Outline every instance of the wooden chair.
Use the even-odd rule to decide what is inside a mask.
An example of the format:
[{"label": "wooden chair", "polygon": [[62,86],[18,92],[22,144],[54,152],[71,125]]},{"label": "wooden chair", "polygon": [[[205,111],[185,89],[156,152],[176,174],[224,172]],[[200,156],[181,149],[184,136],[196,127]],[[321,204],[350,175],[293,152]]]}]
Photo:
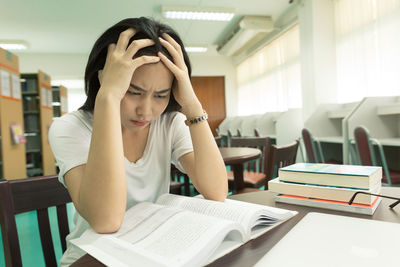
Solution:
[{"label": "wooden chair", "polygon": [[314,138],[308,129],[304,128],[302,131],[302,137],[304,145],[306,152],[307,162],[312,163],[318,163],[337,164],[342,164],[342,162],[337,160],[325,160],[320,142]]},{"label": "wooden chair", "polygon": [[228,147],[232,145],[231,144],[230,140],[234,137],[241,137],[241,133],[239,129],[237,129],[236,135],[233,135],[231,130],[228,129],[227,132],[228,141],[227,145]]},{"label": "wooden chair", "polygon": [[[257,137],[249,138],[235,137],[231,137],[231,147],[249,147],[256,148],[260,149],[262,153],[262,157],[258,161],[258,167],[255,163],[247,165],[247,171],[245,171],[243,175],[244,181],[246,187],[253,187],[257,188],[265,184],[266,178],[266,168],[265,168],[267,161],[268,150],[270,146],[270,139],[267,137]],[[234,176],[232,171],[228,171],[228,181],[230,188],[234,188]]]},{"label": "wooden chair", "polygon": [[[174,194],[183,195],[182,192],[182,187],[184,190],[184,195],[189,196],[190,196],[190,182],[189,178],[187,174],[183,173],[172,164],[171,165],[171,174],[170,189],[170,193]],[[181,181],[183,177],[184,182],[182,183]]]},{"label": "wooden chair", "polygon": [[400,172],[396,171],[389,170],[383,148],[379,141],[370,137],[367,129],[363,126],[355,127],[354,134],[355,139],[358,157],[361,165],[370,166],[379,166],[376,155],[375,154],[374,145],[376,145],[379,151],[380,161],[383,168],[383,174],[382,183],[383,183],[389,186],[396,185],[400,185]]},{"label": "wooden chair", "polygon": [[[264,190],[268,190],[268,181],[276,177],[279,169],[280,168],[296,163],[296,159],[299,141],[297,140],[291,144],[285,146],[281,146],[271,145],[268,156],[266,176]],[[245,189],[237,190],[236,194],[246,193],[250,192],[259,191],[259,189],[255,188],[243,188]]]},{"label": "wooden chair", "polygon": [[22,266],[21,252],[15,218],[15,215],[22,213],[36,210],[40,235],[41,244],[46,266],[57,266],[57,262],[54,249],[48,213],[48,207],[56,206],[57,210],[58,225],[62,249],[63,253],[66,249],[66,243],[65,239],[69,232],[68,218],[67,215],[66,204],[72,201],[67,190],[58,180],[57,175],[50,176],[34,177],[25,179],[9,180],[0,179],[0,217],[3,246],[6,266],[9,267]]},{"label": "wooden chair", "polygon": [[315,140],[308,129],[304,128],[302,131],[302,137],[305,149],[306,150],[307,162],[312,163],[320,163],[324,162],[323,156],[320,144],[317,140]]}]

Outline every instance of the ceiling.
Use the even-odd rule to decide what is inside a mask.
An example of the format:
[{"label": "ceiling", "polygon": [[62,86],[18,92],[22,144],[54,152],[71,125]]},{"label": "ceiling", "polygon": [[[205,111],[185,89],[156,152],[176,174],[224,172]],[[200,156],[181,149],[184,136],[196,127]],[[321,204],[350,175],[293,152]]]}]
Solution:
[{"label": "ceiling", "polygon": [[[132,17],[147,16],[171,25],[180,34],[186,45],[191,44],[209,45],[209,53],[215,52],[215,44],[229,29],[236,22],[244,15],[269,15],[275,20],[289,8],[289,0],[163,0],[116,0],[112,1],[108,0],[8,0],[2,3],[0,11],[0,40],[23,40],[29,43],[30,48],[22,53],[85,54],[89,52],[97,37],[106,29],[117,22],[125,18]],[[182,5],[216,7],[227,7],[236,9],[236,14],[230,22],[219,22],[176,20],[164,19],[161,15],[161,5]]]}]

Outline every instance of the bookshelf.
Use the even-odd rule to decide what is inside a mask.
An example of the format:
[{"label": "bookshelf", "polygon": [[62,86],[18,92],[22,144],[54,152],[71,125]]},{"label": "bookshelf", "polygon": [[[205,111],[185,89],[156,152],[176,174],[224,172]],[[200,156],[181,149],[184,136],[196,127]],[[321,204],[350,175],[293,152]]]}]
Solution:
[{"label": "bookshelf", "polygon": [[359,102],[352,102],[354,103],[336,104],[330,103],[319,105],[309,118],[305,121],[304,126],[306,128],[310,131],[314,138],[320,141],[325,160],[333,160],[345,162],[344,151],[344,145],[347,145],[348,138],[346,133],[344,133],[346,126],[344,126],[345,118],[355,110],[359,104]]},{"label": "bookshelf", "polygon": [[52,92],[53,100],[52,104],[53,108],[53,116],[55,117],[59,117],[67,113],[68,111],[68,103],[67,92],[67,88],[61,85],[59,86],[52,86]]},{"label": "bookshelf", "polygon": [[1,148],[0,159],[0,177],[8,180],[24,178],[27,176],[25,167],[26,163],[25,154],[25,145],[22,143],[17,144],[12,142],[11,125],[18,125],[22,135],[24,128],[24,123],[22,111],[21,90],[20,83],[19,62],[18,57],[10,52],[0,48],[0,90],[1,94],[0,101],[0,144]]},{"label": "bookshelf", "polygon": [[21,74],[21,81],[23,105],[23,111],[27,141],[26,144],[26,170],[28,176],[49,175],[56,174],[55,160],[48,141],[48,131],[53,119],[53,109],[52,105],[53,101],[52,90],[50,83],[50,76],[39,70],[38,73],[29,73]]},{"label": "bookshelf", "polygon": [[[354,129],[358,126],[363,126],[367,128],[371,138],[377,139],[383,146],[389,169],[400,170],[399,162],[400,154],[400,96],[386,96],[384,97],[367,97],[362,100],[355,111],[350,116],[346,117],[346,127],[347,125],[346,133],[350,139],[354,139]],[[346,156],[346,162],[349,162],[349,158],[350,148],[348,143],[345,148],[344,156]]]}]

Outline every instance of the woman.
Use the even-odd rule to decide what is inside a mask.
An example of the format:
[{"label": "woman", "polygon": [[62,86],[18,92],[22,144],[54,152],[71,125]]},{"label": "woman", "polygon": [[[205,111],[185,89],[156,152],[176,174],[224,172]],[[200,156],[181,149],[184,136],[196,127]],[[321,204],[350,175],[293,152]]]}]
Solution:
[{"label": "woman", "polygon": [[169,27],[144,17],[123,20],[104,32],[96,42],[90,54],[85,74],[85,83],[87,100],[80,110],[70,113],[54,121],[50,129],[49,138],[50,144],[60,169],[59,180],[67,187],[77,211],[75,219],[76,228],[67,237],[68,248],[61,261],[61,266],[68,266],[85,253],[68,242],[78,237],[89,227],[99,233],[111,233],[118,230],[125,214],[125,210],[142,201],[155,201],[158,196],[169,192],[170,166],[171,162],[180,170],[187,173],[197,190],[208,199],[223,201],[227,193],[227,179],[225,167],[206,119],[207,117],[193,90],[190,80],[190,63],[182,42],[177,34]]}]

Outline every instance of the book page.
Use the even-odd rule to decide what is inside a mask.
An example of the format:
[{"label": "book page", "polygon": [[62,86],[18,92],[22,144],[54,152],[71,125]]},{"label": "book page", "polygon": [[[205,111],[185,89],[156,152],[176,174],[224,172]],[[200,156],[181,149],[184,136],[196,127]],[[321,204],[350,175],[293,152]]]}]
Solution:
[{"label": "book page", "polygon": [[[79,238],[70,241],[102,262],[111,266],[131,266],[135,265],[156,266],[183,266],[204,264],[209,256],[218,248],[224,240],[228,240],[236,247],[244,241],[244,229],[237,223],[187,211],[173,207],[166,207],[149,203],[140,203],[127,211],[121,229],[115,234],[97,234],[92,230],[88,230]],[[135,255],[141,255],[137,259]]]},{"label": "book page", "polygon": [[212,201],[200,198],[187,197],[169,194],[166,194],[159,197],[157,201],[158,204],[169,206],[178,207],[198,213],[204,214],[237,222],[241,224],[246,230],[247,238],[250,238],[252,228],[257,225],[266,225],[264,226],[272,225],[281,220],[284,220],[295,215],[296,213],[288,210],[271,207],[227,199],[223,202]]}]

